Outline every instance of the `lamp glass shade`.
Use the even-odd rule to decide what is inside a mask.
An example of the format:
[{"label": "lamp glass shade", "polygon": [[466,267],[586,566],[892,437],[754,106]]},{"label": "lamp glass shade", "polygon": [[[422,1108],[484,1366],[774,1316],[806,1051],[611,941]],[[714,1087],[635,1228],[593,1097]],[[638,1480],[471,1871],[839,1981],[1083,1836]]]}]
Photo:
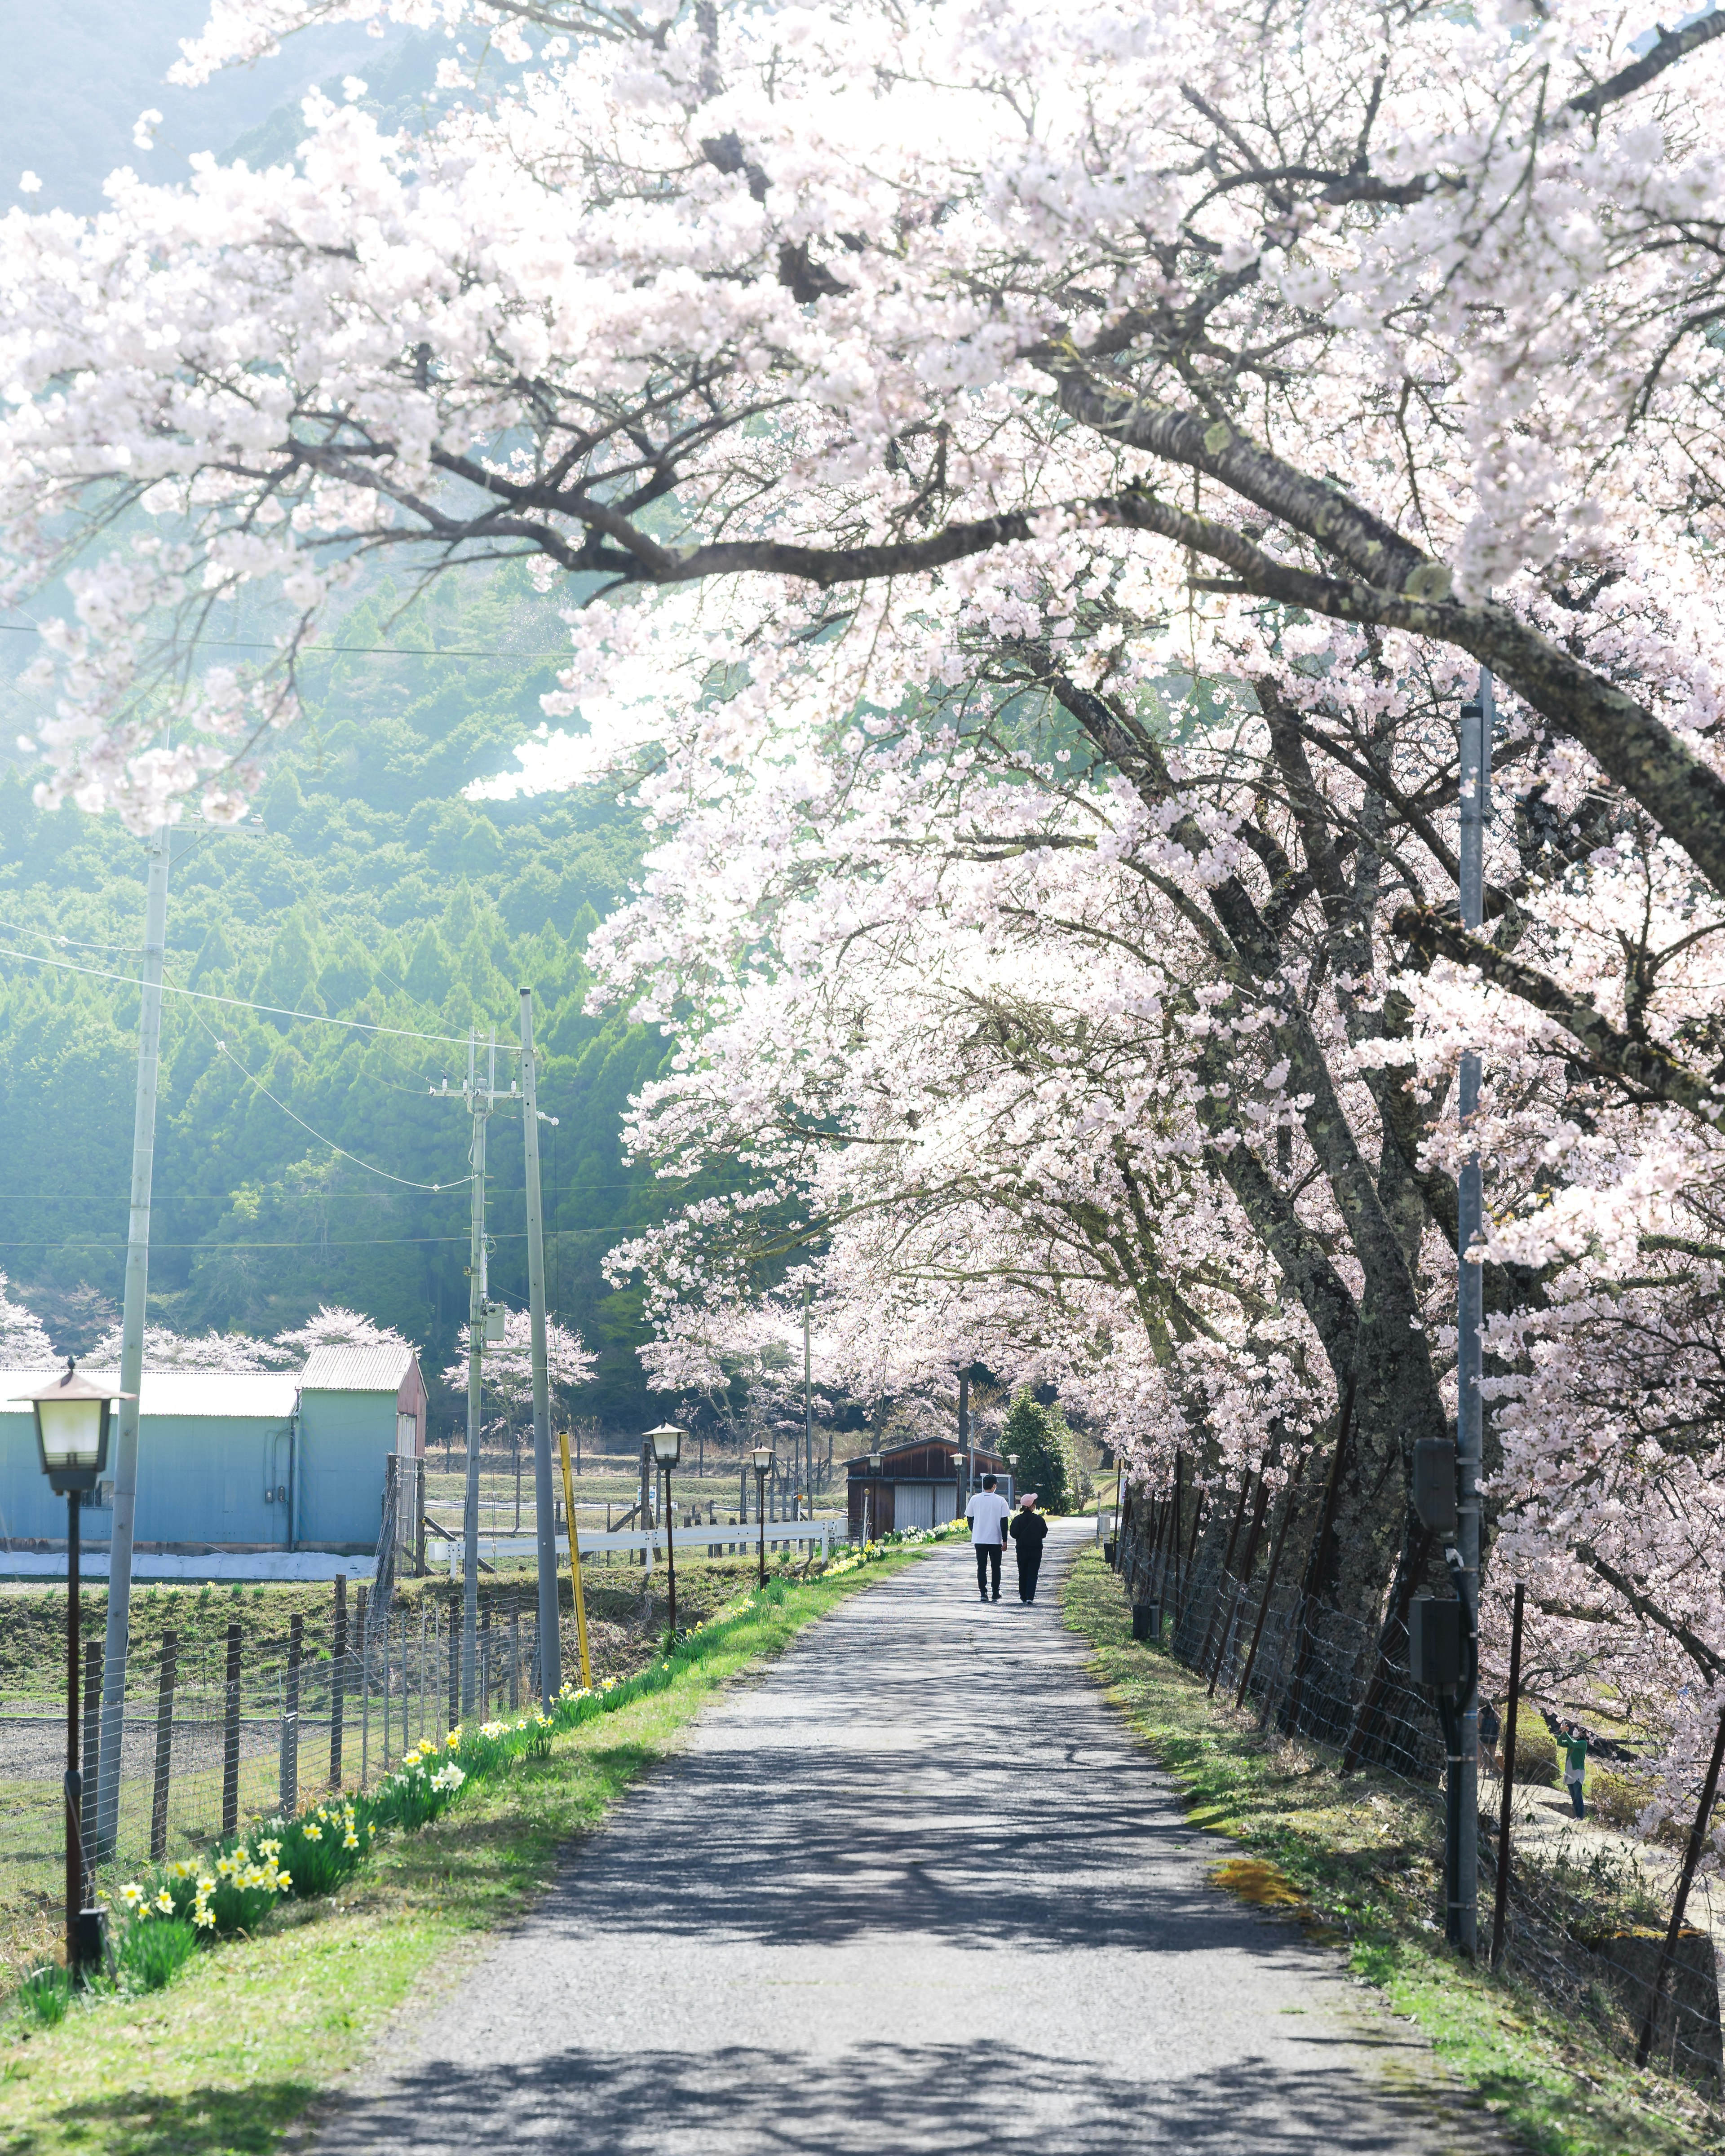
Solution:
[{"label": "lamp glass shade", "polygon": [[752,1449],[751,1455],[752,1463],[757,1471],[765,1471],[773,1465],[775,1455],[771,1446],[758,1446]]},{"label": "lamp glass shade", "polygon": [[94,1488],[106,1465],[112,1389],[93,1383],[77,1374],[75,1364],[69,1361],[64,1373],[23,1396],[33,1409],[41,1465],[54,1489],[63,1494]]},{"label": "lamp glass shade", "polygon": [[877,1451],[868,1455],[868,1462],[870,1473],[877,1475],[880,1472],[882,1464],[882,1455]]},{"label": "lamp glass shade", "polygon": [[657,1464],[663,1468],[675,1467],[679,1460],[682,1440],[685,1433],[680,1426],[666,1423],[649,1430],[646,1435]]},{"label": "lamp glass shade", "polygon": [[43,1462],[49,1472],[87,1471],[94,1476],[105,1462],[108,1405],[105,1399],[65,1399],[36,1402]]}]

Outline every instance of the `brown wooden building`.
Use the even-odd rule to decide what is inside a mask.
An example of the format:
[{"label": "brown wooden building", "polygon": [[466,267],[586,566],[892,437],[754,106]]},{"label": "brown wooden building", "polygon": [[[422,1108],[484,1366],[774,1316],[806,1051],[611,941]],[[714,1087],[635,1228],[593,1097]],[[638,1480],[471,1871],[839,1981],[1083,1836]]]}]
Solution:
[{"label": "brown wooden building", "polygon": [[848,1531],[852,1537],[875,1537],[892,1530],[937,1526],[958,1516],[985,1475],[995,1475],[1001,1495],[1014,1502],[1012,1479],[1004,1457],[987,1447],[920,1441],[884,1448],[879,1455],[859,1455],[846,1460]]}]

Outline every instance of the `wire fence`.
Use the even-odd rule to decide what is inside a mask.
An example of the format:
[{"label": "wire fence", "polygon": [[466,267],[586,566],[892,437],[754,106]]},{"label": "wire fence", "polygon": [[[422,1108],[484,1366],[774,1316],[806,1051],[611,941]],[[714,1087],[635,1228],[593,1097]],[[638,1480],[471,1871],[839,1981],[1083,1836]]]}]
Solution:
[{"label": "wire fence", "polygon": [[[127,1672],[117,1827],[110,1849],[98,1851],[95,1772],[102,1676],[102,1644],[91,1640],[83,1656],[80,1746],[84,1769],[81,1842],[90,1856],[86,1897],[112,1902],[120,1885],[150,1864],[199,1856],[259,1819],[296,1810],[311,1799],[375,1785],[422,1739],[440,1742],[463,1717],[462,1618],[459,1589],[399,1599],[337,1582],[323,1618],[292,1617],[285,1650],[260,1651],[236,1619],[218,1640],[186,1640],[169,1631],[148,1656],[132,1656]],[[0,1712],[0,1953],[18,1969],[49,1958],[64,1931],[66,1712],[14,1701]],[[474,1670],[474,1713],[484,1721],[526,1707],[537,1698],[538,1636],[536,1590],[531,1578],[489,1589],[481,1600]],[[564,1670],[575,1668],[573,1623],[565,1624]]]},{"label": "wire fence", "polygon": [[[1392,1611],[1380,1628],[1366,1625],[1305,1592],[1302,1573],[1279,1562],[1282,1537],[1253,1532],[1243,1561],[1239,1512],[1231,1535],[1220,1510],[1186,1535],[1160,1507],[1153,1528],[1122,1537],[1117,1558],[1134,1605],[1134,1634],[1161,1638],[1178,1660],[1207,1679],[1211,1697],[1271,1736],[1300,1742],[1345,1774],[1385,1778],[1426,1810],[1434,1850],[1443,1851],[1446,1748],[1432,1696],[1410,1680],[1406,1610]],[[1512,1804],[1502,1965],[1597,2028],[1613,2046],[1717,2088],[1724,2078],[1716,1946],[1725,1917],[1712,1879],[1697,1876],[1687,1894],[1686,1918],[1674,1942],[1666,1940],[1680,1863],[1677,1851],[1562,1817],[1553,1745],[1529,1735],[1539,1712],[1524,1702],[1511,1777]],[[1496,1902],[1504,1756],[1481,1743],[1478,1783],[1480,1953],[1487,1951]]]}]

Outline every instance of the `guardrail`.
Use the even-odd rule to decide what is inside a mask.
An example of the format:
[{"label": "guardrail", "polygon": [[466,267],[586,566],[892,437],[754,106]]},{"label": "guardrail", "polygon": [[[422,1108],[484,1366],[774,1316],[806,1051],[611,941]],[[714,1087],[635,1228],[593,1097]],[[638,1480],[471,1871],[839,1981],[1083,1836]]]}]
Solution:
[{"label": "guardrail", "polygon": [[[749,1524],[699,1523],[674,1529],[674,1548],[701,1552],[716,1550],[746,1556],[759,1550],[763,1527],[757,1522]],[[666,1534],[662,1527],[649,1530],[579,1531],[579,1548],[583,1562],[595,1554],[651,1552],[653,1563],[663,1562]],[[830,1517],[812,1521],[766,1522],[763,1532],[768,1551],[798,1545],[819,1545],[823,1557],[829,1556],[834,1543],[847,1541],[843,1519]],[[538,1543],[533,1537],[495,1537],[481,1534],[478,1548],[482,1561],[494,1565],[500,1556],[536,1555]],[[447,1563],[451,1576],[459,1576],[463,1543],[458,1540],[427,1545],[428,1564]]]}]

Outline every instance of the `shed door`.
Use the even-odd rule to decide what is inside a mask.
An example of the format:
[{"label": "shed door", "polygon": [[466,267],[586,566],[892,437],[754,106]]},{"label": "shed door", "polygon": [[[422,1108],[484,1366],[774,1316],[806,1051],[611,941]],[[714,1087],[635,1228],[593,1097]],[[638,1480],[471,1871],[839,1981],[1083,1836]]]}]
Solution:
[{"label": "shed door", "polygon": [[411,1412],[398,1412],[397,1419],[397,1452],[403,1456],[414,1456],[417,1452],[417,1417]]},{"label": "shed door", "polygon": [[934,1486],[927,1483],[901,1483],[896,1486],[894,1495],[894,1525],[900,1529],[916,1527],[931,1528],[935,1525]]}]

